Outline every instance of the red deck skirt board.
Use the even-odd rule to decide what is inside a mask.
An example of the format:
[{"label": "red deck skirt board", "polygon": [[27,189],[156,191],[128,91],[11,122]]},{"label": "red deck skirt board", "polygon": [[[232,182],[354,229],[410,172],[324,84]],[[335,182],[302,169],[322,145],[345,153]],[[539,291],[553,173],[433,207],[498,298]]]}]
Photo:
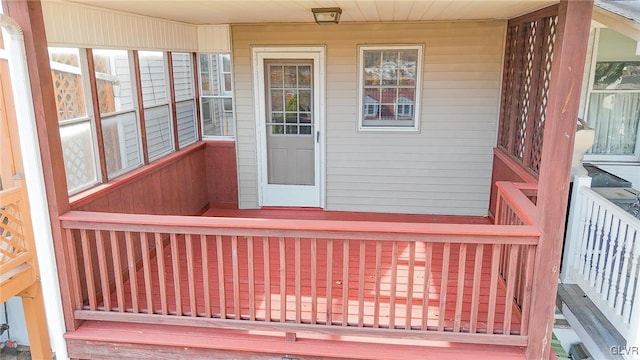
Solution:
[{"label": "red deck skirt board", "polygon": [[[362,339],[351,337],[332,338],[320,335],[306,336],[298,336],[297,342],[286,342],[283,334],[267,335],[257,332],[239,331],[173,326],[92,321],[85,321],[76,331],[68,332],[65,336],[69,345],[69,355],[75,358],[112,359],[116,357],[124,359],[131,358],[176,359],[185,359],[278,358],[286,355],[300,359],[369,359],[373,360],[404,359],[440,359],[455,360],[459,359],[490,360],[524,360],[524,349],[519,347],[465,344],[456,344],[445,342],[426,342],[412,341],[412,344],[392,344],[382,339],[372,343]],[[269,354],[275,357],[260,357],[259,354]],[[236,357],[236,351],[245,356]]]},{"label": "red deck skirt board", "polygon": [[388,222],[429,223],[462,224],[490,224],[491,222],[488,217],[472,216],[444,215],[420,214],[406,214],[384,213],[333,211],[327,211],[317,208],[264,208],[262,209],[210,209],[202,215],[205,216],[214,217],[247,218],[284,219],[325,220],[360,221]]},{"label": "red deck skirt board", "polygon": [[[226,318],[248,320],[251,316],[251,308],[255,309],[255,318],[259,321],[278,321],[284,317],[288,321],[294,321],[297,315],[294,241],[286,241],[284,259],[279,256],[280,244],[278,238],[266,238],[270,260],[266,270],[264,264],[265,238],[253,237],[254,303],[250,303],[248,242],[244,239],[237,239],[238,279],[236,284],[240,302],[234,302],[234,278],[232,241],[226,235],[222,239],[222,252],[225,295],[225,308],[221,308],[219,293],[220,285],[217,260],[218,256],[215,238],[211,238],[207,251],[209,262],[208,270],[203,268],[200,256],[194,256],[192,276],[187,279],[188,270],[184,242],[180,241],[178,266],[180,275],[181,313],[192,317],[188,295],[190,279],[194,282],[196,299],[210,298],[210,313],[217,318],[224,311]],[[443,244],[433,244],[430,264],[425,258],[425,243],[416,244],[412,296],[408,296],[409,284],[409,244],[401,241],[397,251],[395,285],[392,281],[392,244],[384,244],[382,248],[382,262],[378,312],[379,326],[383,328],[404,328],[408,321],[413,329],[419,329],[423,319],[423,292],[425,279],[429,277],[427,323],[429,329],[437,328],[440,317],[445,317],[445,330],[453,327],[457,298],[462,296],[461,330],[468,330],[471,315],[472,281],[476,246],[470,243],[466,251],[464,290],[458,294],[459,264],[459,244],[452,244],[447,274],[448,281],[445,294],[441,293]],[[342,324],[344,308],[348,309],[347,321],[349,326],[356,326],[359,321],[359,305],[363,302],[363,323],[371,326],[375,323],[376,250],[374,241],[364,247],[365,262],[364,273],[364,296],[361,301],[357,290],[361,279],[359,265],[360,251],[358,242],[349,243],[349,275],[347,283],[344,277],[344,250],[342,241],[335,240],[329,251],[327,240],[317,239],[317,267],[317,317],[312,319],[311,270],[306,266],[302,267],[300,277],[301,307],[299,315],[303,323]],[[164,282],[166,286],[166,298],[169,314],[176,314],[176,306],[172,252],[168,244],[164,250]],[[481,285],[482,293],[489,294],[491,253],[486,247],[483,253]],[[504,285],[497,281],[496,329],[500,329],[506,306]],[[154,304],[161,304],[160,279],[157,266],[151,266],[152,300]],[[486,329],[489,299],[485,295],[480,297],[478,313],[478,329]],[[303,264],[311,264],[310,239],[301,239],[301,256]],[[137,295],[141,312],[146,312],[146,295],[143,287],[139,287]],[[125,311],[129,312],[132,308],[129,282],[125,282]],[[518,334],[520,329],[519,316],[512,316],[511,333]],[[197,317],[202,317],[207,312],[202,301],[198,300],[196,304]],[[204,294],[203,273],[208,272],[209,294]],[[141,268],[137,274],[137,284],[145,284],[144,272]],[[194,242],[192,252],[201,255],[200,243]],[[440,299],[446,294],[445,312],[441,314]],[[110,303],[117,304],[116,292],[113,292]],[[344,291],[347,287],[348,304],[344,305]],[[235,305],[239,305],[239,319],[235,314]],[[269,282],[267,287],[264,276],[267,270]],[[390,324],[391,313],[394,313],[394,323]],[[282,276],[282,264],[286,270]],[[331,264],[330,272],[326,264]],[[395,288],[395,298],[391,293]],[[329,273],[332,280],[327,281]]]}]

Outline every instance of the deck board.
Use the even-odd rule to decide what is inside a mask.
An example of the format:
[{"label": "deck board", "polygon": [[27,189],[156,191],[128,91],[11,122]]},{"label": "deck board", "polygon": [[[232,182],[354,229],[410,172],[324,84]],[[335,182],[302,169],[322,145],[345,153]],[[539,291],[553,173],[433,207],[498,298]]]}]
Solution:
[{"label": "deck board", "polygon": [[476,360],[524,360],[524,348],[520,347],[471,344],[459,344],[440,341],[403,341],[388,339],[380,339],[373,343],[359,337],[342,337],[338,339],[326,335],[316,334],[299,334],[296,342],[286,342],[284,333],[269,333],[214,329],[191,327],[94,321],[86,321],[77,330],[69,332],[65,335],[68,345],[70,356],[76,358],[111,359],[116,352],[119,358],[192,359],[230,358],[245,359],[267,359],[280,358],[285,355],[301,359],[366,359],[375,360],[404,358],[409,359],[463,359],[472,358]]}]

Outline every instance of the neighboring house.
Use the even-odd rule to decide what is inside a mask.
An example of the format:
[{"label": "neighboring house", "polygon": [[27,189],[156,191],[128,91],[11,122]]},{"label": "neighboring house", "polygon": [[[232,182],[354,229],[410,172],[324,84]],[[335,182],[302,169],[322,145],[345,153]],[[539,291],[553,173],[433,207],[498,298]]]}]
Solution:
[{"label": "neighboring house", "polygon": [[334,20],[341,13],[340,25],[316,25],[308,2],[136,2],[4,2],[5,12],[23,26],[34,111],[48,205],[37,211],[48,214],[57,263],[42,272],[48,285],[60,280],[61,299],[49,299],[49,310],[64,319],[65,343],[71,358],[95,358],[112,351],[122,358],[141,358],[156,350],[171,358],[197,357],[362,358],[473,356],[495,359],[548,358],[555,292],[560,257],[572,143],[579,106],[578,92],[589,36],[591,1],[538,1],[497,2],[419,1],[330,2],[343,8],[324,15]]},{"label": "neighboring house", "polygon": [[588,164],[588,176],[575,175],[574,179],[559,291],[563,311],[584,342],[588,350],[594,358],[637,358],[640,354],[637,347],[640,342],[638,309],[640,269],[638,265],[640,253],[640,194],[640,141],[640,41],[640,5],[628,2],[597,2],[594,13],[584,77],[580,115],[593,130],[582,130],[593,133],[593,145],[583,158]]}]

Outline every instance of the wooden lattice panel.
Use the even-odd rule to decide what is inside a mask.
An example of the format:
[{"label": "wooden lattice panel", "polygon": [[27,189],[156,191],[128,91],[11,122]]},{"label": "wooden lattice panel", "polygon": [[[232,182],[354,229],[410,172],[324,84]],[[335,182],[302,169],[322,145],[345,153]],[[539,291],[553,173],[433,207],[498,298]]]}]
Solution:
[{"label": "wooden lattice panel", "polygon": [[52,74],[54,85],[55,96],[59,120],[66,120],[73,119],[85,116],[86,114],[84,103],[84,97],[82,85],[82,80],[80,75],[61,71],[53,70]]},{"label": "wooden lattice panel", "polygon": [[521,164],[525,168],[536,174],[538,173],[542,145],[545,116],[556,33],[558,6],[554,6],[526,16],[511,20],[508,24],[501,106],[498,145]]},{"label": "wooden lattice panel", "polygon": [[[4,264],[26,251],[20,208],[19,204],[20,200],[14,200],[0,205],[0,265]],[[15,188],[1,192],[2,195],[8,194],[13,196],[13,193],[20,194]]]}]

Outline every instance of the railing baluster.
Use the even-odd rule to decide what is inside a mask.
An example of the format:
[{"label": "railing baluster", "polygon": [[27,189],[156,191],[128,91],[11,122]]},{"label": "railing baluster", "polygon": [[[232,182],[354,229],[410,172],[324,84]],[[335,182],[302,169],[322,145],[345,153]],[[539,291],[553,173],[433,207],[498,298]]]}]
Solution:
[{"label": "railing baluster", "polygon": [[176,316],[182,316],[183,312],[182,305],[181,286],[180,267],[180,253],[177,240],[177,235],[174,233],[170,233],[170,242],[172,257],[172,267],[174,284],[176,311]]},{"label": "railing baluster", "polygon": [[444,246],[442,260],[441,276],[440,297],[439,309],[438,318],[438,331],[444,331],[446,316],[446,309],[447,293],[448,281],[449,265],[451,245],[450,243],[445,243]]},{"label": "railing baluster", "polygon": [[398,242],[393,240],[392,244],[391,273],[390,285],[389,316],[389,328],[394,330],[395,326],[396,297],[397,283],[398,261]]},{"label": "railing baluster", "polygon": [[593,246],[593,250],[588,278],[590,286],[593,287],[596,285],[596,280],[598,269],[598,265],[600,262],[600,258],[602,254],[602,248],[601,250],[603,233],[604,221],[606,210],[605,206],[600,206],[596,225],[596,235],[595,239]]},{"label": "railing baluster", "polygon": [[224,267],[223,239],[221,235],[216,235],[216,251],[218,267],[218,285],[219,289],[218,293],[219,295],[220,317],[222,319],[227,319],[226,298],[225,284]]},{"label": "railing baluster", "polygon": [[139,233],[142,253],[143,267],[144,278],[145,286],[145,294],[147,309],[147,314],[153,314],[154,310],[152,294],[151,263],[150,256],[150,252],[148,234],[143,232]]},{"label": "railing baluster", "polygon": [[494,330],[495,323],[496,307],[497,287],[499,272],[499,261],[501,254],[501,245],[492,245],[491,269],[490,282],[490,289],[488,310],[487,321],[487,334],[493,334]]},{"label": "railing baluster", "polygon": [[627,235],[629,239],[635,239],[635,241],[629,241],[633,247],[633,251],[631,264],[631,268],[629,274],[629,279],[627,284],[623,315],[623,321],[628,324],[630,321],[632,309],[632,301],[635,301],[634,297],[636,293],[635,287],[637,287],[636,280],[638,276],[640,251],[640,233],[630,227]]},{"label": "railing baluster", "polygon": [[89,302],[89,306],[90,310],[95,311],[97,308],[96,288],[95,286],[93,264],[91,253],[91,248],[86,229],[81,229],[81,239],[83,258],[84,267],[85,275],[85,280],[87,287],[87,293]]},{"label": "railing baluster", "polygon": [[249,316],[251,321],[256,321],[255,295],[255,273],[254,264],[255,260],[254,251],[254,242],[252,236],[246,237],[247,241],[247,259],[248,263],[249,299]]},{"label": "railing baluster", "polygon": [[311,259],[310,257],[311,265],[311,320],[311,324],[317,324],[317,261],[318,254],[317,247],[317,239],[313,237],[310,241],[311,250]]},{"label": "railing baluster", "polygon": [[158,273],[159,284],[160,292],[161,310],[163,315],[167,315],[169,313],[168,304],[168,298],[166,284],[166,268],[164,250],[164,243],[162,238],[162,234],[156,232],[154,235],[155,242],[156,258]]},{"label": "railing baluster", "polygon": [[270,259],[270,239],[267,235],[263,239],[263,257],[264,262],[263,266],[264,270],[264,286],[265,316],[265,321],[271,322],[272,320],[271,295],[271,282]]},{"label": "railing baluster", "polygon": [[343,240],[343,266],[342,289],[342,318],[341,322],[342,326],[348,326],[349,306],[349,267],[350,263],[349,258],[349,240]]},{"label": "railing baluster", "polygon": [[585,218],[581,240],[580,253],[580,259],[578,267],[578,273],[584,276],[585,272],[585,268],[588,264],[587,260],[590,237],[591,226],[592,222],[592,217],[593,211],[595,204],[590,198],[586,207]]},{"label": "railing baluster", "polygon": [[381,282],[381,278],[382,272],[381,268],[382,264],[382,241],[376,241],[376,249],[375,272],[375,279],[374,302],[374,328],[378,328],[380,325],[380,304]]},{"label": "railing baluster", "polygon": [[194,259],[192,239],[192,234],[186,234],[185,237],[186,252],[187,262],[187,276],[189,288],[189,299],[190,311],[192,318],[198,315],[197,311],[197,307],[195,285],[195,274]]},{"label": "railing baluster", "polygon": [[333,263],[333,240],[328,238],[327,243],[327,264],[326,289],[326,325],[332,325],[333,321],[332,316],[332,303],[333,305],[332,293],[333,279],[332,281]]},{"label": "railing baluster", "polygon": [[103,301],[104,311],[112,311],[111,302],[111,297],[109,285],[109,275],[105,248],[101,230],[97,230],[95,233],[96,237],[96,243],[99,273],[101,289]]},{"label": "railing baluster", "polygon": [[462,243],[464,244],[460,244],[459,254],[458,275],[457,283],[456,304],[455,314],[454,321],[454,332],[459,332],[460,330],[462,318],[462,310],[464,298],[464,292],[466,264],[466,258],[467,244]]},{"label": "railing baluster", "polygon": [[139,307],[138,298],[137,271],[135,250],[132,237],[130,231],[125,231],[125,240],[127,255],[127,266],[129,278],[131,295],[132,303],[133,313],[139,313]]},{"label": "railing baluster", "polygon": [[608,306],[611,308],[615,308],[615,304],[617,296],[618,282],[620,271],[620,267],[622,259],[622,253],[624,246],[624,240],[625,228],[623,222],[617,222],[617,228],[615,234],[615,259],[612,272],[612,278],[609,291],[608,298]]},{"label": "railing baluster", "polygon": [[[620,274],[620,282],[618,286],[618,292],[616,300],[615,309],[618,315],[622,316],[623,312],[624,300],[624,293],[626,289],[628,269],[629,265],[629,261],[633,244],[633,241],[626,241],[620,246],[624,245],[624,251],[622,259],[622,268]],[[622,232],[625,234],[630,230],[628,225],[625,224],[626,231]]]},{"label": "railing baluster", "polygon": [[206,235],[200,235],[200,240],[202,268],[203,292],[204,299],[205,315],[208,319],[212,317],[210,288],[209,279],[208,244],[208,240]]},{"label": "railing baluster", "polygon": [[239,320],[241,319],[240,300],[240,289],[239,270],[238,247],[238,241],[237,236],[231,236],[232,272],[233,281],[234,315],[234,319]]},{"label": "railing baluster", "polygon": [[413,298],[414,276],[415,267],[416,247],[416,243],[412,241],[409,244],[409,251],[408,274],[407,289],[405,319],[405,330],[411,330],[412,325],[413,305]]},{"label": "railing baluster", "polygon": [[584,259],[586,248],[586,240],[588,237],[589,208],[591,204],[588,197],[584,195],[585,191],[579,186],[579,197],[577,202],[579,204],[580,213],[579,234],[577,237],[578,242],[576,245],[576,250],[573,265],[574,273],[576,269],[580,274],[582,269],[584,265]]},{"label": "railing baluster", "polygon": [[484,244],[477,244],[475,250],[474,275],[472,289],[471,311],[470,316],[470,326],[469,333],[477,333],[477,328],[478,316],[480,297],[480,289],[482,272],[483,258],[483,254]]},{"label": "railing baluster", "polygon": [[593,256],[594,247],[597,227],[597,220],[599,215],[600,207],[596,204],[594,204],[593,212],[592,212],[590,220],[590,234],[588,239],[585,260],[585,267],[582,273],[587,281],[589,280],[591,271]]},{"label": "railing baluster", "polygon": [[71,280],[71,286],[74,297],[74,309],[83,309],[83,297],[79,275],[81,270],[79,267],[76,248],[77,244],[77,239],[75,238],[71,229],[65,229],[65,235],[67,247],[69,253]]},{"label": "railing baluster", "polygon": [[631,314],[631,298],[634,294],[629,290],[633,290],[633,282],[635,279],[635,274],[633,274],[634,265],[631,263],[634,240],[633,228],[627,224],[627,241],[625,243],[622,267],[622,272],[620,278],[620,286],[618,289],[618,296],[619,298],[616,302],[616,311],[618,315],[622,316],[623,319],[628,317],[627,312]]},{"label": "railing baluster", "polygon": [[508,256],[509,260],[508,262],[507,273],[505,277],[506,281],[505,306],[503,326],[503,335],[509,335],[511,331],[511,326],[512,314],[514,303],[513,304],[515,289],[515,282],[518,258],[519,246],[512,246]]},{"label": "railing baluster", "polygon": [[287,299],[286,276],[286,246],[284,237],[279,237],[279,246],[280,268],[280,322],[285,322],[286,320]]},{"label": "railing baluster", "polygon": [[121,312],[125,312],[124,295],[124,289],[122,267],[119,242],[115,231],[111,230],[109,233],[112,254],[112,258],[114,273],[114,280],[116,288],[116,296],[118,311]]},{"label": "railing baluster", "polygon": [[425,331],[428,329],[429,303],[431,281],[432,253],[433,247],[433,243],[427,243],[425,251],[424,270],[423,298],[422,312],[421,316],[422,320],[421,329]]},{"label": "railing baluster", "polygon": [[610,235],[608,240],[607,257],[603,282],[603,288],[601,292],[601,296],[605,301],[609,302],[610,297],[613,295],[610,291],[613,284],[611,280],[611,276],[613,275],[614,259],[615,260],[617,232],[620,221],[617,218],[612,220]]},{"label": "railing baluster", "polygon": [[365,277],[366,247],[366,242],[362,239],[359,244],[359,261],[358,300],[358,326],[363,328],[364,324],[364,304],[365,282]]},{"label": "railing baluster", "polygon": [[296,310],[295,314],[296,318],[296,323],[302,323],[301,314],[302,303],[301,300],[301,242],[299,237],[294,238],[295,254],[295,298]]},{"label": "railing baluster", "polygon": [[601,242],[600,254],[598,263],[597,268],[597,272],[595,282],[597,291],[600,295],[602,293],[605,269],[605,265],[609,256],[610,252],[608,246],[610,242],[610,233],[611,223],[613,215],[610,211],[607,211],[605,215],[603,232]]}]

